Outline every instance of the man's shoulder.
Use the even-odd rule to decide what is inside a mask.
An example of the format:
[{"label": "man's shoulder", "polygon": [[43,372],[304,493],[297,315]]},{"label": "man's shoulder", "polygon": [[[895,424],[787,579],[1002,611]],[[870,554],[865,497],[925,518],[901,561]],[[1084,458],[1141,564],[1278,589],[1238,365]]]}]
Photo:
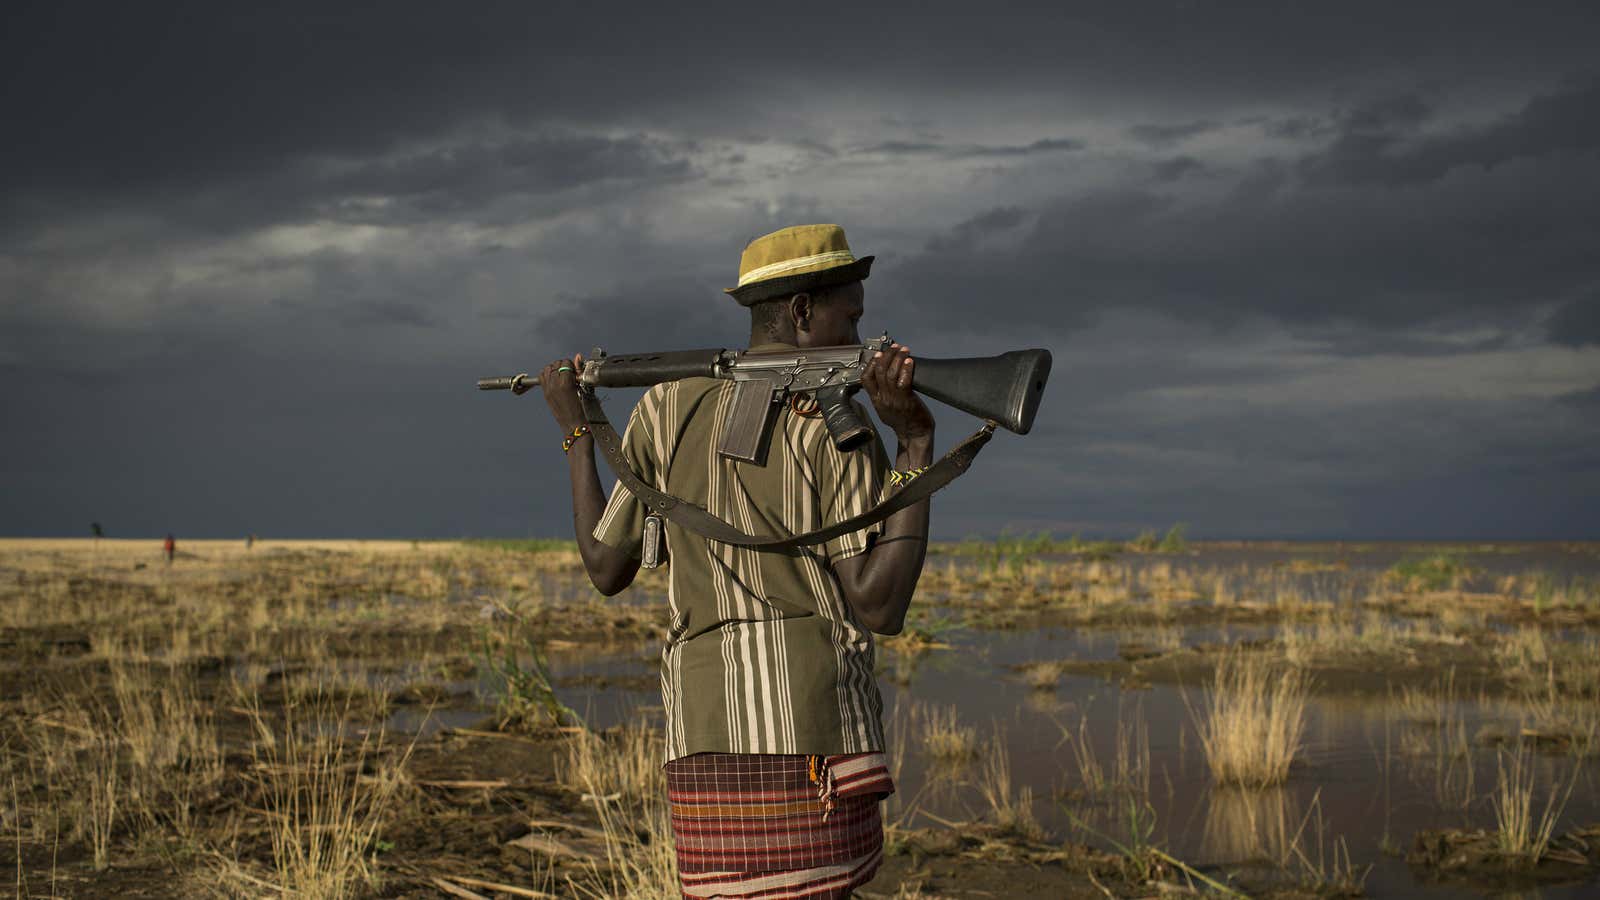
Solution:
[{"label": "man's shoulder", "polygon": [[690,377],[671,381],[658,383],[647,389],[641,401],[657,404],[666,399],[671,398],[680,402],[685,399],[698,399],[732,384],[728,380],[709,377]]},{"label": "man's shoulder", "polygon": [[[703,404],[705,399],[732,383],[722,379],[703,377],[692,377],[652,385],[646,391],[635,408],[634,415],[649,420],[651,426],[671,424],[679,424]],[[674,423],[668,423],[666,419],[673,419]]]}]

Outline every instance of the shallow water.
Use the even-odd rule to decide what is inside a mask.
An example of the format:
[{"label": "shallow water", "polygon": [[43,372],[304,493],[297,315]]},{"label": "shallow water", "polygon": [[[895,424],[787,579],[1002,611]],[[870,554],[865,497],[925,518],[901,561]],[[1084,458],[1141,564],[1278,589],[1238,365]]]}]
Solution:
[{"label": "shallow water", "polygon": [[[953,706],[961,724],[976,729],[981,749],[1001,735],[1015,790],[1032,788],[1034,814],[1051,836],[1075,837],[1111,850],[1110,839],[1129,842],[1126,792],[1084,797],[1080,771],[1063,730],[1077,734],[1081,717],[1095,757],[1108,776],[1116,770],[1118,721],[1131,736],[1141,723],[1148,740],[1148,765],[1141,766],[1155,825],[1148,840],[1201,869],[1258,859],[1295,860],[1298,853],[1330,869],[1341,848],[1357,870],[1372,866],[1364,885],[1372,897],[1482,896],[1463,887],[1431,887],[1417,880],[1401,858],[1417,830],[1441,827],[1495,827],[1489,796],[1496,779],[1495,749],[1474,743],[1469,766],[1434,754],[1409,752],[1403,734],[1437,731],[1405,720],[1388,699],[1312,698],[1308,704],[1303,751],[1285,786],[1255,791],[1213,786],[1193,721],[1205,698],[1202,687],[1162,685],[1126,690],[1112,680],[1064,675],[1053,690],[1029,687],[1010,666],[1033,661],[1110,659],[1133,632],[1071,632],[1058,629],[1029,632],[961,632],[947,637],[953,649],[923,654],[905,686],[880,678],[891,750],[914,702]],[[885,807],[886,820],[916,827],[983,816],[988,810],[978,788],[982,759],[954,766],[929,758],[910,741],[895,770],[897,793]],[[558,689],[563,699],[599,728],[643,716],[659,722],[659,696],[655,687],[597,687],[579,684]],[[1558,830],[1600,820],[1600,766],[1553,753],[1536,757],[1539,786],[1577,777]],[[552,654],[552,675],[560,682],[592,676],[654,678],[654,652],[644,648],[623,654]],[[1508,721],[1501,705],[1459,701],[1459,713],[1470,737],[1483,725]],[[1556,898],[1592,896],[1597,884],[1528,890],[1522,896]],[[1243,629],[1187,629],[1184,644],[1248,636]]]},{"label": "shallow water", "polygon": [[[1125,643],[1165,646],[1223,643],[1277,634],[1277,626],[1122,629],[1029,629],[1001,632],[958,629],[942,637],[952,649],[930,651],[911,661],[879,648],[886,731],[893,756],[898,739],[905,749],[895,762],[896,794],[885,807],[886,820],[916,827],[983,816],[989,811],[978,787],[983,759],[952,765],[930,758],[912,735],[908,712],[915,703],[953,707],[961,724],[976,729],[980,751],[999,743],[1010,766],[1013,790],[1032,789],[1032,812],[1049,834],[1105,846],[1130,841],[1129,796],[1149,801],[1149,841],[1208,873],[1253,860],[1275,860],[1294,868],[1299,857],[1330,870],[1341,851],[1357,871],[1370,867],[1364,887],[1372,897],[1483,897],[1485,892],[1458,885],[1432,886],[1418,880],[1402,858],[1418,830],[1441,827],[1495,827],[1491,793],[1497,776],[1496,749],[1472,739],[1467,761],[1432,751],[1438,729],[1407,721],[1391,698],[1312,697],[1308,702],[1303,750],[1285,785],[1260,791],[1214,787],[1194,723],[1206,695],[1201,685],[1125,688],[1113,680],[1065,675],[1050,689],[1033,689],[1013,667],[1027,662],[1111,660]],[[1259,578],[1263,568],[1273,569],[1315,597],[1338,600],[1400,560],[1432,552],[1433,546],[1379,545],[1374,550],[1321,545],[1268,549],[1216,549],[1192,556],[1123,557],[1117,565],[1209,567]],[[659,723],[658,645],[649,643],[607,654],[585,649],[550,652],[551,672],[562,700],[599,728],[641,718]],[[1564,578],[1594,579],[1600,572],[1593,546],[1530,545],[1468,557],[1487,579],[1539,570]],[[1551,784],[1574,785],[1556,831],[1600,821],[1600,764],[1554,753],[1535,756],[1538,806]],[[1108,776],[1117,769],[1119,722],[1137,750],[1129,754],[1136,791],[1087,791],[1070,737],[1081,734]],[[1484,726],[1514,727],[1517,713],[1504,702],[1463,699],[1452,710],[1471,740]],[[1524,889],[1517,896],[1552,898],[1596,897],[1600,882],[1581,885]],[[1286,564],[1293,559],[1349,563],[1339,571],[1290,572]],[[1546,640],[1593,639],[1593,632],[1551,632]]]},{"label": "shallow water", "polygon": [[[1495,826],[1489,797],[1496,780],[1495,749],[1474,743],[1469,766],[1428,753],[1409,752],[1403,734],[1432,732],[1429,727],[1406,722],[1390,700],[1314,696],[1308,704],[1303,752],[1286,785],[1253,791],[1213,786],[1193,721],[1205,698],[1200,685],[1125,689],[1112,680],[1068,675],[1045,691],[1028,686],[1011,667],[1033,661],[1110,659],[1136,632],[1046,630],[1021,632],[962,632],[946,637],[953,649],[924,653],[904,686],[880,677],[891,753],[913,702],[953,706],[961,724],[976,729],[981,750],[1001,736],[1014,790],[1032,789],[1034,815],[1049,834],[1113,849],[1112,841],[1130,841],[1125,792],[1085,796],[1080,770],[1063,730],[1078,734],[1080,718],[1094,755],[1109,776],[1116,770],[1118,722],[1130,733],[1141,723],[1148,739],[1148,762],[1132,780],[1145,783],[1155,824],[1148,840],[1202,870],[1263,859],[1294,861],[1298,853],[1330,870],[1341,848],[1357,870],[1372,866],[1364,884],[1370,897],[1484,896],[1463,886],[1427,886],[1400,859],[1421,828]],[[599,728],[640,719],[660,723],[655,647],[642,646],[610,654],[576,651],[551,653],[550,666],[561,698]],[[982,758],[953,766],[931,758],[907,739],[894,771],[898,791],[885,807],[886,821],[917,827],[980,817],[989,811],[978,788]],[[1600,765],[1555,753],[1536,757],[1539,786],[1577,778],[1558,829],[1600,821]],[[1503,707],[1462,700],[1457,706],[1469,736],[1485,725],[1508,721]],[[1553,898],[1592,897],[1600,884],[1526,889],[1519,896]],[[1184,644],[1248,637],[1248,629],[1185,629]],[[630,686],[592,684],[598,678],[634,680]]]},{"label": "shallow water", "polygon": [[[934,654],[916,669],[910,686],[881,683],[887,708],[919,701],[955,706],[961,723],[977,727],[981,746],[990,734],[1002,732],[1015,786],[1033,788],[1035,816],[1052,835],[1077,835],[1109,849],[1109,842],[1077,828],[1074,818],[1125,844],[1130,826],[1116,792],[1100,802],[1069,793],[1083,784],[1062,728],[1076,734],[1080,716],[1086,717],[1088,740],[1104,770],[1115,769],[1118,723],[1144,723],[1148,737],[1148,799],[1155,812],[1153,842],[1192,864],[1208,866],[1263,857],[1292,859],[1297,831],[1302,852],[1316,860],[1320,833],[1323,858],[1331,864],[1335,841],[1341,837],[1356,868],[1373,865],[1365,886],[1372,897],[1414,896],[1421,887],[1402,860],[1383,853],[1386,839],[1403,853],[1417,830],[1436,827],[1494,827],[1493,811],[1486,797],[1497,777],[1493,749],[1477,747],[1473,753],[1472,801],[1463,809],[1464,764],[1437,766],[1435,757],[1404,756],[1399,732],[1408,727],[1386,701],[1313,698],[1308,705],[1303,759],[1282,788],[1252,791],[1214,788],[1192,720],[1204,702],[1202,689],[1165,686],[1126,691],[1111,681],[1066,675],[1053,691],[1032,689],[1006,668],[1016,662],[1104,657],[1105,637],[1054,632],[1025,636],[981,632],[952,638],[955,649]],[[885,809],[889,821],[905,813],[911,799],[941,818],[963,820],[986,810],[974,785],[981,760],[953,770],[914,752],[906,754],[896,774],[899,794]],[[1600,767],[1589,763],[1577,766],[1577,781],[1560,827],[1600,820]],[[1574,761],[1566,755],[1538,758],[1540,784],[1571,777]],[[1468,734],[1497,716],[1467,703]],[[1547,888],[1527,896],[1589,896]],[[1476,894],[1440,889],[1439,896]],[[932,824],[913,816],[910,825]]]}]

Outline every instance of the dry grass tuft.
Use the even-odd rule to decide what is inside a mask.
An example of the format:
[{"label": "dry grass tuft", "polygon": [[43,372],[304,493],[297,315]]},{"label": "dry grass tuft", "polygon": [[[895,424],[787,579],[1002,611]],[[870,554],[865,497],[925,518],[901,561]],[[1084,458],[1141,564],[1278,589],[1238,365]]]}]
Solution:
[{"label": "dry grass tuft", "polygon": [[1257,787],[1282,783],[1301,746],[1310,681],[1300,669],[1278,671],[1259,656],[1235,651],[1225,654],[1219,662],[1207,704],[1196,723],[1207,761],[1217,783]]},{"label": "dry grass tuft", "polygon": [[1535,813],[1536,766],[1520,742],[1513,752],[1497,751],[1497,785],[1490,798],[1495,812],[1499,849],[1505,855],[1530,866],[1537,863],[1548,850],[1555,828],[1576,783],[1579,771],[1576,766],[1564,792],[1557,781],[1551,785],[1542,809]]},{"label": "dry grass tuft", "polygon": [[593,860],[581,880],[568,877],[568,885],[580,896],[599,898],[627,897],[645,900],[674,900],[682,896],[668,806],[665,772],[662,766],[663,738],[659,731],[643,727],[623,728],[615,739],[583,731],[568,746],[565,760],[557,763],[560,780],[583,792],[583,800],[596,811],[604,838],[606,871]]},{"label": "dry grass tuft", "polygon": [[1430,766],[1435,800],[1442,807],[1466,810],[1477,798],[1475,787],[1475,765],[1461,698],[1459,698],[1453,670],[1427,688],[1403,687],[1394,704],[1401,721],[1400,748],[1403,755],[1426,762]]},{"label": "dry grass tuft", "polygon": [[665,797],[666,783],[662,766],[663,738],[658,730],[636,725],[618,729],[613,736],[586,730],[574,733],[555,762],[557,780],[571,789],[597,793],[601,796],[618,794],[635,800],[658,793]]},{"label": "dry grass tuft", "polygon": [[1080,788],[1090,798],[1114,791],[1127,791],[1138,797],[1147,797],[1149,792],[1150,760],[1148,726],[1141,707],[1136,709],[1132,716],[1127,716],[1119,706],[1116,725],[1114,752],[1111,771],[1107,771],[1092,743],[1089,715],[1080,716],[1076,731],[1056,721],[1061,737],[1055,748],[1067,744],[1080,778]]},{"label": "dry grass tuft", "polygon": [[[258,785],[266,817],[277,887],[284,894],[335,899],[360,895],[377,887],[373,855],[379,829],[396,795],[407,782],[403,767],[412,747],[408,746],[398,761],[389,758],[382,730],[350,732],[342,723],[348,711],[323,703],[298,706],[286,703],[280,728],[256,704],[249,710],[258,739],[253,749],[255,761],[251,775]],[[261,881],[244,876],[259,888]]]},{"label": "dry grass tuft", "polygon": [[942,705],[918,702],[913,704],[910,711],[912,722],[921,736],[921,744],[930,756],[936,760],[947,762],[959,761],[974,758],[978,755],[976,730],[972,727],[959,725],[955,705]]},{"label": "dry grass tuft", "polygon": [[1033,788],[1025,786],[1014,792],[1004,733],[997,728],[995,738],[991,742],[978,783],[978,789],[993,815],[995,823],[1004,831],[1029,840],[1043,840],[1044,832],[1033,812]]},{"label": "dry grass tuft", "polygon": [[129,765],[127,776],[129,800],[149,828],[169,828],[172,833],[187,840],[194,838],[199,828],[194,817],[196,804],[215,795],[223,779],[222,751],[211,705],[201,700],[192,671],[182,668],[134,667],[112,664],[111,683],[116,709],[106,715],[119,741],[126,747]]},{"label": "dry grass tuft", "polygon": [[1024,664],[1018,668],[1022,679],[1031,689],[1044,691],[1052,690],[1056,687],[1067,667],[1066,661],[1037,661]]}]

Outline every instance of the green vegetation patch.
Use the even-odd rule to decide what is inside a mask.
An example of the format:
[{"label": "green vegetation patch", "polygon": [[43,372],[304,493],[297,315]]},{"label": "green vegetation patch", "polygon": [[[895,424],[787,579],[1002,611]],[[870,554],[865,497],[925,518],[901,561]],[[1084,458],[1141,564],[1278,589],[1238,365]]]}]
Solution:
[{"label": "green vegetation patch", "polygon": [[991,574],[1005,567],[1016,574],[1024,560],[1047,554],[1071,554],[1087,560],[1106,560],[1125,552],[1164,553],[1187,553],[1190,549],[1184,522],[1171,526],[1164,534],[1148,529],[1129,541],[1103,540],[1086,540],[1077,533],[1062,540],[1046,529],[1032,534],[1015,533],[1006,527],[995,540],[970,536],[959,542],[930,542],[928,554],[973,557]]},{"label": "green vegetation patch", "polygon": [[1386,571],[1389,577],[1412,587],[1427,590],[1439,590],[1449,586],[1458,578],[1470,577],[1477,571],[1467,563],[1463,550],[1439,551],[1428,556],[1414,556],[1403,559]]}]

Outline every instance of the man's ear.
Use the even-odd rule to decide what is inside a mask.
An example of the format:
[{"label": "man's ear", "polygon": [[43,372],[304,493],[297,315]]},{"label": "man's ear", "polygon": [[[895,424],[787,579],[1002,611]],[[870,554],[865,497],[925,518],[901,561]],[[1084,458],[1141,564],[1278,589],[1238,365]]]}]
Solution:
[{"label": "man's ear", "polygon": [[809,319],[811,315],[813,304],[810,293],[801,292],[793,295],[789,302],[791,316],[796,325],[797,330],[809,331]]}]

